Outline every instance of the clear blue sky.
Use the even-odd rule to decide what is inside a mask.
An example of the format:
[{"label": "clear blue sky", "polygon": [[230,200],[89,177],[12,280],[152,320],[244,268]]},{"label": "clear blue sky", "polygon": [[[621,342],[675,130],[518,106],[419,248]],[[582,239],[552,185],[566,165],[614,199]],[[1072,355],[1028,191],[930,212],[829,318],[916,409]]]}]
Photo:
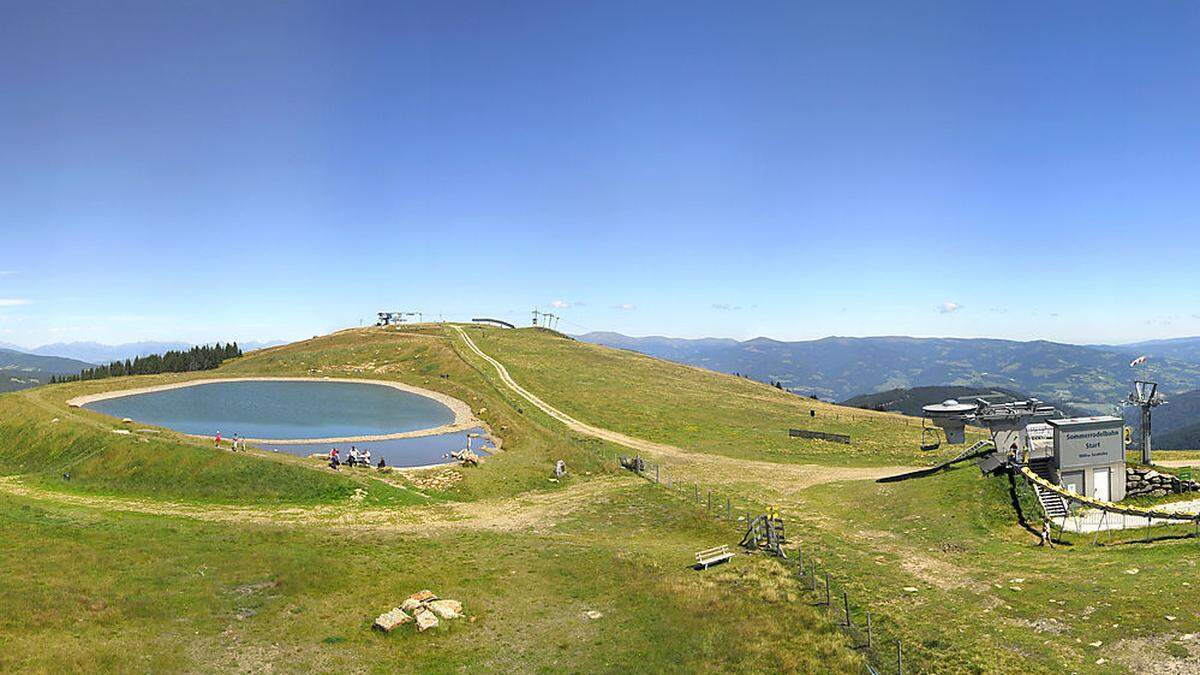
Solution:
[{"label": "clear blue sky", "polygon": [[460,318],[481,314],[527,321],[530,308],[563,304],[564,330],[799,339],[829,335],[912,334],[1111,341],[1200,334],[1200,10],[1196,3],[616,3],[5,2],[0,24],[0,340],[25,345],[63,340],[295,338],[356,324],[383,307]]}]

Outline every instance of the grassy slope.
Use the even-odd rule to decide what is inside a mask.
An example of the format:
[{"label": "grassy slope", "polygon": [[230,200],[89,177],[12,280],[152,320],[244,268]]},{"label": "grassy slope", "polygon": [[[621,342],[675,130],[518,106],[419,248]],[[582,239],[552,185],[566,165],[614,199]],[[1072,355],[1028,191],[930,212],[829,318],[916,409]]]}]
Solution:
[{"label": "grassy slope", "polygon": [[[495,470],[466,472],[462,481],[434,497],[461,500],[551,487],[546,481],[547,467],[561,457],[578,472],[613,470],[607,461],[617,450],[592,439],[569,435],[535,411],[523,410],[458,355],[452,342],[436,330],[388,331],[369,329],[348,331],[253,353],[210,372],[121,378],[46,387],[0,396],[0,472],[27,474],[31,480],[63,490],[149,497],[171,497],[222,502],[266,502],[309,503],[346,500],[357,487],[369,487],[367,504],[402,504],[420,501],[413,493],[367,478],[329,472],[315,463],[282,454],[238,455],[213,450],[208,444],[162,428],[157,435],[117,435],[111,430],[122,426],[111,418],[88,410],[67,408],[65,401],[79,395],[172,382],[224,376],[269,375],[352,377],[397,380],[437,390],[467,401],[501,438],[505,451],[489,461]],[[66,471],[73,476],[68,484],[59,477]]]},{"label": "grassy slope", "polygon": [[[1121,671],[1141,668],[1129,653],[1140,653],[1167,660],[1188,653],[1179,637],[1200,630],[1200,584],[1184,586],[1173,570],[1192,569],[1198,560],[1194,540],[1165,540],[1111,547],[1092,547],[1090,537],[1076,537],[1072,544],[1050,551],[1036,547],[1037,538],[1019,524],[1005,478],[986,479],[969,466],[935,477],[887,485],[861,481],[814,486],[795,498],[768,485],[744,486],[734,500],[774,501],[803,526],[792,530],[858,599],[868,599],[881,632],[904,639],[910,665],[921,670],[1005,672],[1019,662],[1026,671]],[[851,447],[778,439],[778,432],[812,404],[758,384],[656,361],[639,355],[577,343],[546,333],[489,331],[475,340],[536,393],[581,419],[653,439],[731,456],[833,464],[918,459],[910,431],[896,427],[893,416],[829,421],[836,407],[817,407],[819,421],[825,412],[825,430],[875,436]],[[1019,500],[1032,520],[1039,516],[1029,495],[1019,490]],[[704,485],[704,475],[686,477]],[[865,446],[867,458],[854,455]]]},{"label": "grassy slope", "polygon": [[[269,663],[282,670],[456,670],[477,666],[498,670],[550,671],[568,663],[580,670],[855,670],[859,659],[811,608],[795,602],[795,582],[770,560],[741,556],[734,564],[699,576],[684,567],[694,550],[734,539],[731,533],[630,477],[629,487],[556,522],[543,523],[540,531],[431,531],[420,536],[334,529],[321,524],[280,528],[106,512],[0,495],[0,536],[23,555],[0,560],[0,670],[176,670],[251,669]],[[504,450],[435,498],[467,500],[563,487],[545,480],[554,459],[566,458],[575,481],[589,481],[589,474],[614,473],[611,445],[573,435],[517,400],[459,357],[454,343],[436,330],[409,331],[350,331],[261,352],[230,363],[215,373],[128,378],[41,388],[0,399],[0,471],[58,490],[178,501],[298,504],[345,501],[349,490],[365,484],[373,501],[402,506],[413,494],[280,455],[235,455],[165,430],[144,439],[110,432],[120,423],[90,411],[66,409],[64,400],[90,392],[226,374],[319,375],[399,379],[465,399],[504,440]],[[415,589],[427,586],[464,601],[476,621],[420,638],[406,632],[385,639],[369,631],[370,620]],[[602,610],[606,618],[592,622],[581,615],[588,607]],[[354,583],[344,573],[361,569],[369,583]]]},{"label": "grassy slope", "polygon": [[[792,605],[796,582],[769,560],[745,557],[701,575],[682,566],[698,541],[726,539],[729,531],[678,508],[654,488],[630,479],[630,486],[537,532],[437,531],[418,537],[379,533],[211,524],[179,519],[99,513],[0,496],[0,536],[24,555],[0,558],[0,671],[258,670],[268,663],[282,671],[552,672],[568,664],[572,671],[715,672],[737,671],[852,672],[858,658],[810,607]],[[473,622],[457,622],[426,636],[409,629],[385,638],[369,629],[372,618],[425,586],[462,601]],[[583,614],[592,608],[605,614],[595,621]]]},{"label": "grassy slope", "polygon": [[[479,347],[506,365],[513,377],[553,405],[584,421],[640,437],[696,450],[742,458],[768,459],[774,461],[858,465],[930,462],[930,456],[919,451],[920,434],[919,421],[895,415],[837,406],[783,392],[758,382],[654,359],[637,353],[578,342],[544,330],[475,329],[471,333]],[[789,427],[851,435],[852,445],[788,438]]]}]

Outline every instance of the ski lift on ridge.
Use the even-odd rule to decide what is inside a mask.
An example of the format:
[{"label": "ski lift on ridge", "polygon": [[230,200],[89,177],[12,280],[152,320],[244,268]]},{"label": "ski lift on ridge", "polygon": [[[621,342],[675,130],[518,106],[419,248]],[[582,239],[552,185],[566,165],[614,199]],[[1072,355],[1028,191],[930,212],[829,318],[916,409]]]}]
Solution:
[{"label": "ski lift on ridge", "polygon": [[928,418],[922,418],[922,429],[920,445],[920,450],[925,451],[931,451],[939,449],[940,445],[940,439],[938,434],[937,427],[927,426]]}]

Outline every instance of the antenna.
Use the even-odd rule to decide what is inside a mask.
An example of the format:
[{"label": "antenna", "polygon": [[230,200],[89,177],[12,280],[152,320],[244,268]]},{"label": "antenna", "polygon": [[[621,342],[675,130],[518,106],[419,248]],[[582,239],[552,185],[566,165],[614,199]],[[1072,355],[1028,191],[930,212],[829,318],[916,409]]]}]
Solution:
[{"label": "antenna", "polygon": [[532,311],[533,320],[532,318],[532,326],[538,326],[538,317],[540,313],[543,316],[547,316],[543,313],[541,313],[535,308]]},{"label": "antenna", "polygon": [[1135,381],[1134,391],[1128,397],[1126,404],[1138,406],[1141,410],[1141,426],[1142,462],[1146,464],[1151,464],[1152,443],[1151,424],[1151,409],[1166,402],[1157,392],[1158,383],[1146,381]]}]

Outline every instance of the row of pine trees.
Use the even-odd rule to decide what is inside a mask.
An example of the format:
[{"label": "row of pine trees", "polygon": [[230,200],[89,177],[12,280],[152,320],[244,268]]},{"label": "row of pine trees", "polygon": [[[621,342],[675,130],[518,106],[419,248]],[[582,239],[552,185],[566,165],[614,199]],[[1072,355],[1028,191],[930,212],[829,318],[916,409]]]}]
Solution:
[{"label": "row of pine trees", "polygon": [[160,355],[152,355],[117,361],[83,370],[77,375],[52,376],[50,383],[61,383],[133,375],[154,374],[172,372],[187,372],[216,369],[224,360],[242,356],[242,351],[234,341],[223,345],[219,342],[214,345],[195,346],[185,351],[173,350]]}]

